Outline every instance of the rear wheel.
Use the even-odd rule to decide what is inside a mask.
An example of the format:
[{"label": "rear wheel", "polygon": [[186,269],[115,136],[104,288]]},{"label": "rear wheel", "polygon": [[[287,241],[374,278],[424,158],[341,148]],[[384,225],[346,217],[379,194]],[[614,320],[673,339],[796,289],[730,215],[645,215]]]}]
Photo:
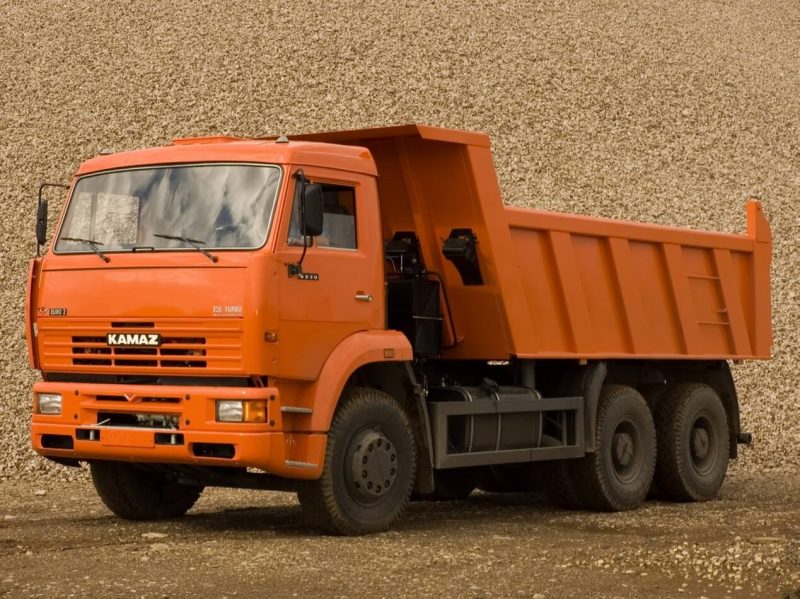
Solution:
[{"label": "rear wheel", "polygon": [[716,495],[726,474],[729,455],[729,432],[726,411],[717,393],[709,385],[688,383],[675,386],[659,405],[656,415],[659,447],[656,474],[656,481],[660,490],[668,498],[679,501],[705,501]]},{"label": "rear wheel", "polygon": [[408,501],[414,484],[416,468],[416,448],[414,436],[407,416],[396,400],[382,391],[366,388],[353,388],[346,392],[336,413],[328,437],[325,461],[322,477],[303,486],[298,494],[303,510],[312,521],[333,533],[352,535],[372,533],[388,529],[400,516]]},{"label": "rear wheel", "polygon": [[183,485],[168,479],[162,475],[141,469],[131,464],[109,461],[97,461],[90,464],[91,475],[96,491],[105,505],[118,517],[130,520],[150,520],[174,518],[184,515],[195,503],[203,491],[203,486]]},{"label": "rear wheel", "polygon": [[607,385],[602,389],[596,422],[596,451],[574,462],[571,479],[575,485],[583,503],[588,508],[607,511],[620,511],[634,509],[641,505],[651,485],[656,461],[656,435],[652,415],[644,398],[632,387],[620,385]]}]

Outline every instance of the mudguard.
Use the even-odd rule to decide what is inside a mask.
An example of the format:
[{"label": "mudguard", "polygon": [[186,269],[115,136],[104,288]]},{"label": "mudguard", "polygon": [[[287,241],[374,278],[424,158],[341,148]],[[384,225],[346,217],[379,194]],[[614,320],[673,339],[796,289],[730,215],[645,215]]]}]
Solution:
[{"label": "mudguard", "polygon": [[369,363],[410,362],[413,358],[413,350],[406,336],[397,331],[364,331],[353,334],[342,341],[334,350],[324,364],[317,380],[302,393],[302,405],[313,406],[309,431],[314,432],[328,432],[340,397],[345,385],[352,374],[361,367]]}]

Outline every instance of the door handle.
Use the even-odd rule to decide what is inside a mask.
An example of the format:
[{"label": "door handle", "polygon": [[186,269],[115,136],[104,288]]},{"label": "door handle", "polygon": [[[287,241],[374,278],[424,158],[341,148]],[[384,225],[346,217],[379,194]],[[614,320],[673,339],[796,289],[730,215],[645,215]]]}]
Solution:
[{"label": "door handle", "polygon": [[370,294],[362,292],[357,292],[354,297],[358,301],[366,302],[370,302],[373,300],[373,296]]}]

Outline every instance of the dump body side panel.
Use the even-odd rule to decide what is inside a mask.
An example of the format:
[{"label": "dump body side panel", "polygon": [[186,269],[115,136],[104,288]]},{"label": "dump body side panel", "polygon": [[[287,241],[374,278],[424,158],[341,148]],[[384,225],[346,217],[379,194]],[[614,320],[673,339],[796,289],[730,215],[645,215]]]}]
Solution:
[{"label": "dump body side panel", "polygon": [[506,211],[530,317],[538,334],[518,347],[519,356],[744,358],[769,356],[770,317],[768,295],[769,239],[757,239],[757,227],[766,226],[757,203],[752,202],[749,237],[728,235],[507,207]]}]

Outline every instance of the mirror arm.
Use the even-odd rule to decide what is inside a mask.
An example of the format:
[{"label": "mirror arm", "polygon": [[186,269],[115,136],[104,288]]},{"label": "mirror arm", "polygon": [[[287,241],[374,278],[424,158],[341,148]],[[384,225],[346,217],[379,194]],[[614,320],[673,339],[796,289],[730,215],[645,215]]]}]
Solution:
[{"label": "mirror arm", "polygon": [[[65,184],[44,182],[40,184],[38,192],[37,209],[37,228],[38,226],[38,220],[41,207],[43,200],[42,196],[45,188],[50,187],[54,187],[66,189],[70,189],[70,186]],[[39,239],[37,238],[36,256],[39,257],[41,249],[41,243],[39,243]]]}]

